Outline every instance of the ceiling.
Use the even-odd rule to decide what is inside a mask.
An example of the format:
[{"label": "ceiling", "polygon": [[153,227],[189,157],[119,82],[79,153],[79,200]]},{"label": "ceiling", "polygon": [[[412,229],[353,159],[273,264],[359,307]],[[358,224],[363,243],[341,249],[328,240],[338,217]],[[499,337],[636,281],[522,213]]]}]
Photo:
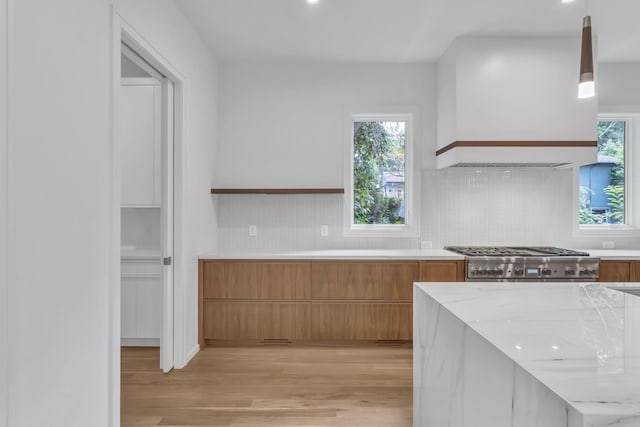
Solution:
[{"label": "ceiling", "polygon": [[[268,61],[423,62],[435,62],[456,36],[565,35],[579,37],[587,0],[578,0],[569,4],[562,4],[560,0],[319,0],[318,5],[310,5],[304,0],[174,0],[193,24],[219,60]],[[637,22],[640,11],[640,0],[590,0],[588,6],[598,40],[599,61],[604,62],[640,62],[640,26]]]}]

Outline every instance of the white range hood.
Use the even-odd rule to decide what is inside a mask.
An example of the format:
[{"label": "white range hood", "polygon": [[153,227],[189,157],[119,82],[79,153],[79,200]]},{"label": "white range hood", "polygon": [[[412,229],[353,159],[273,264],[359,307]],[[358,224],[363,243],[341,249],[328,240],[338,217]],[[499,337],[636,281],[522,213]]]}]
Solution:
[{"label": "white range hood", "polygon": [[457,38],[438,63],[438,148],[436,155],[438,168],[461,166],[484,167],[492,166],[567,167],[597,162],[597,99],[577,99],[579,67],[580,38],[554,37],[515,37],[504,38],[488,37],[484,38]]},{"label": "white range hood", "polygon": [[437,168],[458,167],[553,167],[553,168],[578,166],[597,162],[597,145],[595,141],[590,142],[572,141],[557,142],[537,141],[496,141],[492,142],[480,141],[457,141],[437,151]]}]

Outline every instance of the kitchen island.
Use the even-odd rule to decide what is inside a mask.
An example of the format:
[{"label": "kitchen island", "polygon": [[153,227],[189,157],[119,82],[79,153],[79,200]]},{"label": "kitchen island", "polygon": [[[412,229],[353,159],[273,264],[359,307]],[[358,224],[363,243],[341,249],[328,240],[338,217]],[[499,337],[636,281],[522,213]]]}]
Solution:
[{"label": "kitchen island", "polygon": [[[415,283],[414,291],[414,426],[487,427],[561,427],[640,426],[640,297],[606,287],[600,283],[553,283],[511,284],[489,283]],[[634,288],[633,284],[616,284],[617,289]]]}]

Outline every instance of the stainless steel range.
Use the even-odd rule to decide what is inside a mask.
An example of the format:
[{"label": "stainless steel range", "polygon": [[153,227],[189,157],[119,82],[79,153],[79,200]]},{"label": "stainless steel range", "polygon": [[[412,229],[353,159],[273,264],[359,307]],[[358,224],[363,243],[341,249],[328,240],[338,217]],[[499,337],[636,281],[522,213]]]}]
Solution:
[{"label": "stainless steel range", "polygon": [[599,274],[599,257],[590,257],[588,253],[566,249],[551,247],[521,247],[447,246],[446,249],[466,256],[466,281],[588,281],[595,281]]}]

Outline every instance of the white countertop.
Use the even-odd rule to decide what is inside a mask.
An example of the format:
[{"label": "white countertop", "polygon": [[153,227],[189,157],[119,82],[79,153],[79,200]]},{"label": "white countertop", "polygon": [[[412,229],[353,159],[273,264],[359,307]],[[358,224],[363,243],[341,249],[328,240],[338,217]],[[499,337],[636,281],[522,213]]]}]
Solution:
[{"label": "white countertop", "polygon": [[[235,259],[294,260],[298,259],[333,260],[349,259],[376,260],[392,259],[405,260],[435,260],[442,259],[454,260],[465,259],[462,255],[442,249],[330,249],[328,250],[272,251],[228,250],[220,250],[216,252],[201,254],[199,259]],[[610,260],[640,260],[640,250],[614,249],[580,249],[595,257]]]},{"label": "white countertop", "polygon": [[599,257],[602,259],[613,260],[640,260],[640,250],[626,249],[584,249],[584,251],[590,254],[590,256]]},{"label": "white countertop", "polygon": [[418,283],[416,292],[423,291],[556,394],[597,425],[640,426],[640,297],[607,288],[608,285],[640,289],[640,283],[591,284],[569,283],[500,284],[496,283],[450,283],[446,284]]},{"label": "white countertop", "polygon": [[310,259],[321,260],[325,259],[330,260],[334,259],[339,260],[347,259],[378,260],[391,259],[406,260],[439,259],[459,260],[464,258],[463,256],[452,252],[441,249],[335,249],[333,250],[284,251],[234,251],[222,250],[217,252],[200,255],[199,259],[255,259],[294,260],[298,259],[303,260]]}]

